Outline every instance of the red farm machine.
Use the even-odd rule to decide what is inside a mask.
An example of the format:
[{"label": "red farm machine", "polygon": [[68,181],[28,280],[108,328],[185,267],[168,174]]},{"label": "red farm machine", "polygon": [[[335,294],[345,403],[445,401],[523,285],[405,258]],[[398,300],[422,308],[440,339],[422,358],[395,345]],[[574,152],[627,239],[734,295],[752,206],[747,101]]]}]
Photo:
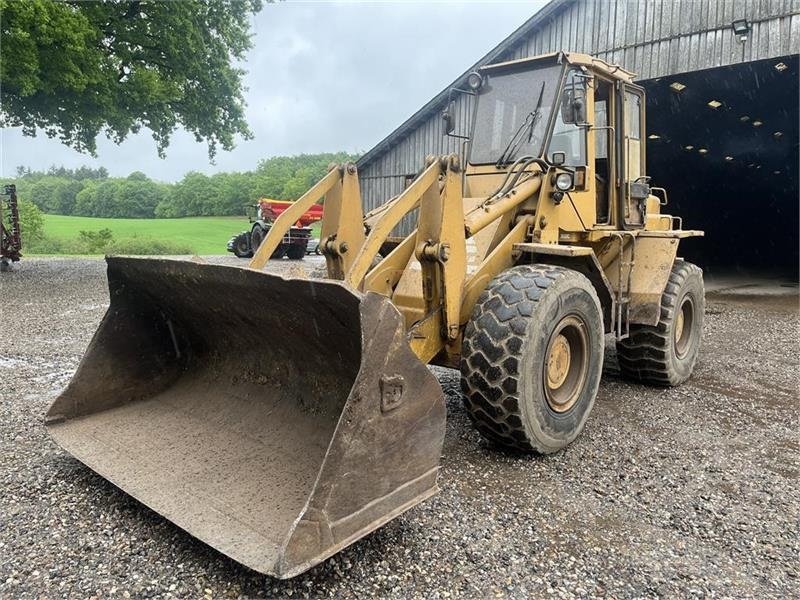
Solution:
[{"label": "red farm machine", "polygon": [[15,185],[5,185],[4,194],[7,198],[0,201],[0,272],[11,271],[11,262],[16,262],[20,260],[22,244],[21,240],[16,190]]},{"label": "red farm machine", "polygon": [[[266,236],[278,216],[291,206],[294,202],[262,198],[254,205],[255,215],[250,215],[251,229],[234,236],[227,244],[228,251],[233,253],[240,258],[251,258]],[[310,225],[322,219],[323,209],[321,205],[315,204],[310,207],[289,229],[278,246],[271,255],[271,258],[281,258],[285,256],[293,260],[301,259],[305,256],[311,238],[312,230]]]}]

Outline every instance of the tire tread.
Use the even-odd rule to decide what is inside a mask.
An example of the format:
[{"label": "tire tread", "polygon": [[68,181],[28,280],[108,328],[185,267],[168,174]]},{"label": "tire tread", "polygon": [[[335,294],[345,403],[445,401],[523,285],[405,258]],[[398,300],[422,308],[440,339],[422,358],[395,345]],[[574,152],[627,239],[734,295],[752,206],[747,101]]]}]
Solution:
[{"label": "tire tread", "polygon": [[662,387],[670,387],[676,385],[681,379],[672,367],[668,357],[672,347],[672,334],[667,325],[674,318],[679,295],[687,280],[694,275],[699,275],[702,282],[702,269],[691,263],[679,260],[674,264],[661,299],[660,316],[659,322],[656,326],[640,325],[631,325],[629,337],[617,343],[617,356],[621,374],[630,380]]},{"label": "tire tread", "polygon": [[527,452],[549,453],[553,450],[541,446],[527,434],[523,424],[518,387],[520,355],[529,322],[536,312],[537,304],[556,280],[572,276],[583,277],[580,273],[569,269],[548,265],[521,265],[507,270],[496,277],[484,291],[476,304],[475,310],[465,332],[462,345],[461,372],[461,383],[464,401],[469,417],[478,431],[489,440],[506,447]]}]

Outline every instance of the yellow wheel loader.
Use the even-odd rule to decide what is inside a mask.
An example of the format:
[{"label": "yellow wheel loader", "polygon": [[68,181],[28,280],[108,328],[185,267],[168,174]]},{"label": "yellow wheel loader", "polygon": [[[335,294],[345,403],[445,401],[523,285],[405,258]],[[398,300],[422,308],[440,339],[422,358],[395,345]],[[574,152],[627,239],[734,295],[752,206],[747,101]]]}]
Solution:
[{"label": "yellow wheel loader", "polygon": [[[107,258],[111,304],[72,382],[50,408],[45,421],[54,439],[85,464],[204,542],[257,571],[285,579],[305,571],[435,493],[446,418],[443,393],[428,363],[461,369],[465,406],[477,429],[493,443],[517,450],[552,453],[572,442],[584,427],[599,387],[606,333],[615,335],[622,375],[656,385],[678,385],[690,376],[698,354],[704,311],[702,271],[676,257],[680,239],[703,234],[682,228],[680,218],[661,213],[668,195],[646,177],[644,94],[629,71],[583,54],[556,53],[486,67],[468,77],[468,89],[453,92],[475,96],[473,124],[469,136],[453,132],[451,112],[443,114],[447,133],[466,138],[461,155],[431,156],[404,192],[364,215],[355,164],[338,165],[279,217],[246,269],[161,259]],[[320,250],[326,257],[327,279],[287,279],[261,272],[289,227],[324,197]],[[387,252],[385,242],[406,215],[416,215],[416,229]]]}]

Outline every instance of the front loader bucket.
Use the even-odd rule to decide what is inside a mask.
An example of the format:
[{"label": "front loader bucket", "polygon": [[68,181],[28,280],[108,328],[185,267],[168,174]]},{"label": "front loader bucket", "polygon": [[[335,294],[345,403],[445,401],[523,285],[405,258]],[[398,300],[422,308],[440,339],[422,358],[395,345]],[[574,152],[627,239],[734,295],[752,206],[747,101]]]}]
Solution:
[{"label": "front loader bucket", "polygon": [[54,439],[70,453],[135,498],[226,555],[258,571],[283,579],[300,574],[434,493],[446,421],[443,394],[435,378],[409,349],[401,316],[388,299],[375,294],[359,294],[336,282],[284,278],[247,269],[159,259],[107,258],[111,304],[70,384],[47,412],[47,426]]}]

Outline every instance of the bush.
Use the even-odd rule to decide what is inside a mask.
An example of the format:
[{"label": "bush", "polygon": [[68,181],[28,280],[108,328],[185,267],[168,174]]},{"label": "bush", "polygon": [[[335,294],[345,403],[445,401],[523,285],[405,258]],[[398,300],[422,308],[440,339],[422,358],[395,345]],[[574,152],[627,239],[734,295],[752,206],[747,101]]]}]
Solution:
[{"label": "bush", "polygon": [[79,241],[93,254],[103,250],[113,241],[113,234],[111,230],[107,228],[105,228],[98,231],[89,231],[81,230],[79,233]]},{"label": "bush", "polygon": [[20,230],[22,239],[23,247],[32,244],[43,236],[44,221],[43,214],[39,208],[30,201],[18,199],[18,207],[20,222]]},{"label": "bush", "polygon": [[[78,238],[70,239],[42,237],[28,247],[28,253],[50,255],[175,255],[184,255],[193,254],[193,249],[187,245],[153,238],[134,236],[118,240],[105,240],[101,232],[88,232],[82,231]],[[98,242],[102,239],[102,245]]]},{"label": "bush", "polygon": [[80,255],[89,253],[85,245],[78,239],[73,239],[51,238],[43,236],[26,245],[25,250],[27,254],[54,255]]},{"label": "bush", "polygon": [[193,249],[187,245],[155,238],[133,236],[115,242],[109,245],[106,249],[106,254],[110,254],[123,255],[127,254],[134,255],[182,255],[193,254]]}]

